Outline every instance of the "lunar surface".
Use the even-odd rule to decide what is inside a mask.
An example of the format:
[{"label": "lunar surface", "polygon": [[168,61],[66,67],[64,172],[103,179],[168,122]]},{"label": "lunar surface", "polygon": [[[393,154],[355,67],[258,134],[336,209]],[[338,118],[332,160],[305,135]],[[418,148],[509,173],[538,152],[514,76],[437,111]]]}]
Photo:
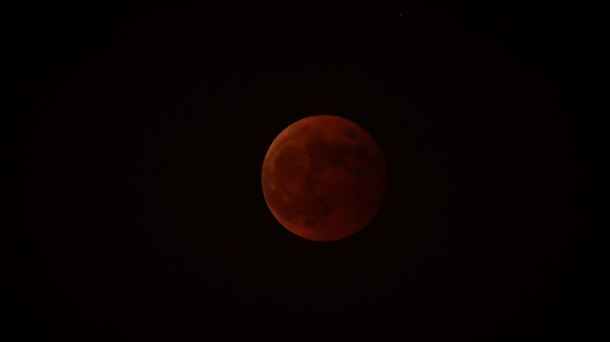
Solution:
[{"label": "lunar surface", "polygon": [[264,159],[262,171],[262,186],[265,200],[273,215],[286,229],[303,238],[316,241],[332,241],[346,238],[359,231],[372,221],[381,205],[386,183],[386,166],[381,150],[371,136],[361,127],[352,121],[338,116],[324,115],[315,115],[300,120],[292,124],[282,131],[271,144]]}]

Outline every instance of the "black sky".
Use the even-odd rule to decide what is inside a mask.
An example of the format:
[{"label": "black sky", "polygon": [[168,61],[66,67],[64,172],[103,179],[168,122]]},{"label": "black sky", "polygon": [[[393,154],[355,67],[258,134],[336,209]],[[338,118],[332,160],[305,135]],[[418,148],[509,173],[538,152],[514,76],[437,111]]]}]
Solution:
[{"label": "black sky", "polygon": [[[581,10],[569,8],[429,6],[409,4],[392,8],[330,9],[323,11],[247,8],[220,10],[197,5],[183,7],[89,6],[13,7],[6,20],[13,60],[10,75],[18,104],[17,130],[21,227],[16,231],[15,258],[11,259],[11,327],[24,340],[199,339],[217,336],[245,340],[261,337],[284,340],[387,340],[397,337],[413,340],[456,337],[491,340],[530,337],[594,337],[600,320],[594,312],[599,300],[593,286],[595,270],[589,216],[591,210],[587,118],[583,111],[588,37]],[[388,168],[388,190],[380,214],[366,229],[351,238],[333,243],[314,243],[292,235],[278,224],[266,207],[260,185],[260,171],[266,150],[276,135],[290,123],[310,114],[341,114],[369,130],[384,152]]]}]

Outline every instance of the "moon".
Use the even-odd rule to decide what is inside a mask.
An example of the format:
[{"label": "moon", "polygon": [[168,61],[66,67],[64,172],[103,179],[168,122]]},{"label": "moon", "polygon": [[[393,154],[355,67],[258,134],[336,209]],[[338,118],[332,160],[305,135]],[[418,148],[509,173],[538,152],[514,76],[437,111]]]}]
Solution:
[{"label": "moon", "polygon": [[353,235],[370,223],[378,212],[382,202],[386,184],[386,167],[384,158],[381,150],[370,134],[357,124],[343,117],[331,115],[315,115],[301,119],[288,126],[274,139],[265,156],[262,169],[262,187],[265,200],[273,216],[289,231],[305,239],[316,241],[332,241],[344,239]]}]

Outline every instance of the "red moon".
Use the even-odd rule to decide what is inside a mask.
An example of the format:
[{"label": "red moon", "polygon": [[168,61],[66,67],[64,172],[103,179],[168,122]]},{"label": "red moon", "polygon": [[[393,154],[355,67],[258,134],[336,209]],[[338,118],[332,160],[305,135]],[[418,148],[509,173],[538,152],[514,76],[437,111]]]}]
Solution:
[{"label": "red moon", "polygon": [[349,120],[338,116],[326,115],[315,115],[299,120],[285,128],[275,139],[270,146],[264,159],[262,171],[262,188],[266,202],[275,218],[288,230],[305,239],[317,241],[335,241],[351,236],[369,224],[380,208],[386,184],[386,167],[382,151],[370,135],[360,126]]}]

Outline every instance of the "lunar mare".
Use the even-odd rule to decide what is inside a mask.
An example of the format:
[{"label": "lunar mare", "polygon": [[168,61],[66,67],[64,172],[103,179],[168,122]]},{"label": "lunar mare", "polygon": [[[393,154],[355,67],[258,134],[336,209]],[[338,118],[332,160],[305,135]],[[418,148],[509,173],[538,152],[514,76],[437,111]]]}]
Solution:
[{"label": "lunar mare", "polygon": [[347,238],[364,228],[374,217],[380,208],[386,184],[386,166],[381,150],[370,135],[356,123],[341,117],[329,115],[315,115],[300,120],[290,125],[279,134],[270,146],[264,159],[262,173],[262,186],[265,200],[273,215],[286,229],[303,238],[316,241],[332,241]]}]

